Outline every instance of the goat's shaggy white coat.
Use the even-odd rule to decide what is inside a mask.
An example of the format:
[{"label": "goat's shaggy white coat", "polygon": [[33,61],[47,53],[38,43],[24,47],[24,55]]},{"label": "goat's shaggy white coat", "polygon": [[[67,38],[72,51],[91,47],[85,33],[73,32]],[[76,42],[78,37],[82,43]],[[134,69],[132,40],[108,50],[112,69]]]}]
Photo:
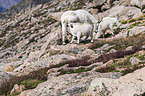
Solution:
[{"label": "goat's shaggy white coat", "polygon": [[88,36],[91,36],[91,42],[93,42],[93,28],[92,24],[86,23],[82,24],[80,23],[73,23],[69,24],[70,31],[73,36],[72,35],[72,39],[70,43],[72,43],[73,42],[75,37],[77,37],[77,42],[79,45],[80,39],[82,36],[86,36],[85,40],[86,38],[87,40]]},{"label": "goat's shaggy white coat", "polygon": [[[65,39],[66,35],[67,25],[70,23],[79,23],[84,24],[82,23],[86,22],[90,24],[93,24],[94,26],[93,27],[94,31],[96,31],[97,23],[97,21],[91,14],[84,10],[78,10],[74,11],[67,11],[63,13],[61,17],[62,31],[62,41],[64,45],[65,43]],[[88,19],[87,21],[86,19],[86,15]]]},{"label": "goat's shaggy white coat", "polygon": [[104,39],[105,32],[106,30],[110,28],[110,29],[112,33],[113,36],[114,34],[113,25],[116,24],[117,24],[117,27],[121,26],[120,25],[119,20],[118,22],[117,18],[110,17],[106,17],[104,18],[103,18],[98,27],[98,31],[96,37],[95,36],[96,39],[99,38],[102,33],[103,33],[103,37]]}]

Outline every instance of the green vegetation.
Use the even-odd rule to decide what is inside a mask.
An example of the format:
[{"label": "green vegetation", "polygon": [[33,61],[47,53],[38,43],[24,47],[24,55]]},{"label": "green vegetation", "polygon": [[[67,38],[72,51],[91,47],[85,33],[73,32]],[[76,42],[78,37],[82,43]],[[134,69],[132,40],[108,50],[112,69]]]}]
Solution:
[{"label": "green vegetation", "polygon": [[129,59],[127,59],[123,61],[118,63],[116,61],[114,65],[116,68],[127,68],[131,67],[131,63],[130,63]]},{"label": "green vegetation", "polygon": [[129,19],[128,22],[129,23],[135,22],[137,20],[135,19]]},{"label": "green vegetation", "polygon": [[121,21],[121,24],[134,23],[130,25],[129,28],[129,29],[135,27],[133,26],[137,26],[142,23],[143,23],[144,18],[145,20],[145,15],[144,15],[140,16],[140,17],[136,19],[132,19]]},{"label": "green vegetation", "polygon": [[85,68],[79,68],[75,70],[76,73],[80,73],[85,71]]},{"label": "green vegetation", "polygon": [[142,64],[138,65],[134,65],[131,67],[121,71],[121,73],[124,73],[121,75],[127,75],[125,74],[131,73],[136,70],[141,68],[145,67],[145,64]]},{"label": "green vegetation", "polygon": [[37,85],[45,81],[41,81],[37,79],[28,79],[26,80],[25,80],[21,82],[20,81],[20,85],[25,85],[26,89],[32,89],[37,87]]},{"label": "green vegetation", "polygon": [[138,25],[142,23],[143,22],[136,22],[136,25]]},{"label": "green vegetation", "polygon": [[133,55],[129,56],[127,56],[127,59],[130,59],[131,57],[135,57],[139,59],[140,60],[145,60],[145,56],[144,52],[140,51],[142,52],[139,52]]},{"label": "green vegetation", "polygon": [[121,21],[121,24],[127,24],[127,20],[123,21]]}]

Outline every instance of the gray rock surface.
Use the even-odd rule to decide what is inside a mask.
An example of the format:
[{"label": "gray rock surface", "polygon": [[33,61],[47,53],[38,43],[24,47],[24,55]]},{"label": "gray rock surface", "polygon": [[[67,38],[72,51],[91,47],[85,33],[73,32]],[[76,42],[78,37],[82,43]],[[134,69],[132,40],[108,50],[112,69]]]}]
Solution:
[{"label": "gray rock surface", "polygon": [[69,75],[69,74],[64,75],[56,77],[52,77],[47,80],[47,81],[43,83],[38,85],[37,88],[36,88],[32,90],[27,90],[29,91],[24,93],[27,94],[24,96],[36,95],[34,96],[39,96],[40,94],[45,96],[48,95],[58,95],[62,96],[75,95],[85,92],[88,90],[90,83],[95,77],[100,77],[113,78],[117,78],[121,75],[117,73],[98,73],[94,72],[96,73],[90,72],[85,72],[83,73],[77,73]]},{"label": "gray rock surface", "polygon": [[[139,27],[132,27],[134,28],[130,29],[129,34],[129,36],[131,36],[141,33],[145,31],[145,27],[143,26]],[[137,30],[138,30],[138,31],[137,32]]]},{"label": "gray rock surface", "polygon": [[130,61],[132,65],[139,64],[140,60],[134,57],[132,57],[131,56]]},{"label": "gray rock surface", "polygon": [[98,95],[113,96],[125,96],[123,95],[128,96],[132,96],[136,94],[143,94],[145,89],[145,84],[144,86],[145,79],[143,73],[144,75],[144,72],[145,68],[141,68],[143,69],[140,69],[130,74],[123,76],[118,79],[102,78],[96,78],[93,80],[92,81],[88,90],[86,93],[83,94],[88,95]]}]

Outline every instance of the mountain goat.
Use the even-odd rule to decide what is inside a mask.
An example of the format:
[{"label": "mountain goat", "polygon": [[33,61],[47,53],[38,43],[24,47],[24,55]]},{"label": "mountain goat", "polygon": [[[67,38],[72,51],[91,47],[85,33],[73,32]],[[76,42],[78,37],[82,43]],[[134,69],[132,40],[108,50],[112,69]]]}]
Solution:
[{"label": "mountain goat", "polygon": [[[94,26],[93,25],[93,30],[96,31],[97,23],[97,21],[91,14],[84,10],[77,10],[75,11],[67,11],[63,13],[61,17],[62,31],[62,40],[63,44],[65,44],[65,40],[67,28],[68,23],[79,23],[84,24],[82,23],[86,22],[90,24],[93,24]],[[86,16],[90,19],[88,20],[86,20],[85,16]]]},{"label": "mountain goat", "polygon": [[96,39],[100,37],[101,33],[103,33],[103,37],[104,39],[105,32],[106,30],[110,28],[110,29],[112,33],[113,36],[114,34],[113,25],[116,24],[117,24],[117,27],[121,26],[120,25],[119,20],[118,22],[117,18],[111,17],[106,17],[104,18],[103,18],[98,27],[98,31],[96,37],[95,36]]},{"label": "mountain goat", "polygon": [[93,25],[88,23],[83,23],[85,24],[79,23],[70,23],[69,25],[68,23],[70,30],[71,34],[73,35],[72,38],[71,42],[69,43],[72,43],[73,42],[75,37],[77,36],[77,43],[79,44],[81,36],[86,36],[85,40],[86,38],[87,40],[88,36],[91,36],[91,42],[93,42]]}]

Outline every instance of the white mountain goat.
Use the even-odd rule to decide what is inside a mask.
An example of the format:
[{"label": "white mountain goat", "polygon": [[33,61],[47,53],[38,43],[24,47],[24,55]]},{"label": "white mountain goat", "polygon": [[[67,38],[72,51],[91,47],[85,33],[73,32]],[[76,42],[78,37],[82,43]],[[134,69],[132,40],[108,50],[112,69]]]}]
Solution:
[{"label": "white mountain goat", "polygon": [[[77,10],[75,11],[67,11],[63,13],[61,17],[62,31],[62,40],[63,44],[65,44],[65,40],[67,28],[68,23],[79,23],[84,24],[82,23],[86,22],[90,24],[93,24],[94,26],[93,25],[93,30],[96,31],[97,23],[97,21],[91,14],[84,10]],[[91,20],[86,20],[85,16],[86,16]]]},{"label": "white mountain goat", "polygon": [[79,45],[80,39],[82,36],[86,36],[85,40],[86,39],[90,36],[91,36],[91,42],[93,42],[93,24],[86,23],[89,21],[86,19],[86,22],[82,23],[84,24],[80,23],[68,23],[70,30],[71,34],[73,35],[72,38],[71,42],[69,43],[72,43],[73,42],[75,37],[77,37],[77,42]]},{"label": "white mountain goat", "polygon": [[106,30],[110,28],[110,29],[112,33],[113,36],[114,34],[113,25],[116,24],[117,24],[117,27],[121,26],[120,25],[119,20],[118,22],[117,18],[111,17],[107,17],[103,18],[98,27],[98,31],[96,36],[95,39],[99,38],[102,33],[103,33],[103,37],[104,39],[105,32]]}]

